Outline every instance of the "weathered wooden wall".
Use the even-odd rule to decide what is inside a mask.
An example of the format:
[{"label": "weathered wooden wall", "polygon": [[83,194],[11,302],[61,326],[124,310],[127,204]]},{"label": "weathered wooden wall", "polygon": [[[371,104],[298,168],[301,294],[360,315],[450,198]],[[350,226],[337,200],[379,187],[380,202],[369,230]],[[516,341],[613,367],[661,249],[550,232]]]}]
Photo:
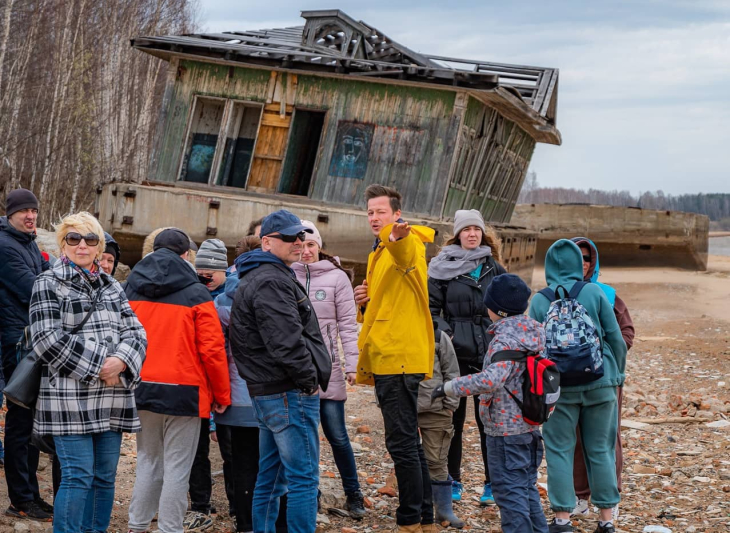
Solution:
[{"label": "weathered wooden wall", "polygon": [[[194,95],[223,97],[261,103],[264,107],[247,188],[255,192],[276,193],[287,145],[292,117],[297,108],[326,111],[322,140],[309,194],[310,199],[336,204],[364,206],[363,191],[369,184],[378,183],[396,186],[404,195],[404,211],[427,216],[451,218],[457,208],[478,208],[488,221],[501,222],[509,220],[535,145],[534,140],[518,127],[484,104],[455,91],[367,82],[225,66],[184,60],[176,66],[175,83],[166,96],[166,106],[160,127],[158,153],[151,163],[150,180],[173,182],[177,180]],[[348,174],[334,163],[343,159],[343,126],[363,132],[367,162]]]},{"label": "weathered wooden wall", "polygon": [[527,172],[536,143],[526,132],[491,108],[473,98],[469,98],[459,133],[459,138],[444,211],[444,216],[450,216],[458,209],[478,209],[487,221],[508,222],[510,218]]}]

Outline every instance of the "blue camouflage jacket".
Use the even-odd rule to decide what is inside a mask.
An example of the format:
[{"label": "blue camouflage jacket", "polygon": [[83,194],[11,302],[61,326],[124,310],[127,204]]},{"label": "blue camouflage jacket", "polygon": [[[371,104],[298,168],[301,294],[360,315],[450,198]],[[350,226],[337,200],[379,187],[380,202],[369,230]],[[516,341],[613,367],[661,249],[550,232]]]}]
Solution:
[{"label": "blue camouflage jacket", "polygon": [[522,375],[525,369],[525,362],[506,361],[491,363],[492,355],[503,350],[512,350],[536,353],[541,353],[545,347],[545,334],[543,326],[535,320],[524,315],[517,315],[501,319],[491,325],[487,332],[495,336],[489,345],[482,372],[467,375],[454,379],[445,386],[445,393],[450,396],[469,396],[480,394],[480,416],[485,428],[485,433],[493,437],[523,434],[537,430],[538,426],[530,425],[523,421],[520,408],[504,387],[508,388],[521,402],[522,398]]}]

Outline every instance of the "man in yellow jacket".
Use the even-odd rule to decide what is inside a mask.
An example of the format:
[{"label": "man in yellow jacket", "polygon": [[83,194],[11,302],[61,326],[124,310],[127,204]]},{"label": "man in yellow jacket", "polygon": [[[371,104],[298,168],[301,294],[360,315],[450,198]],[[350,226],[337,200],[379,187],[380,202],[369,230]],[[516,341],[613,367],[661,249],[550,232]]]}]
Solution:
[{"label": "man in yellow jacket", "polygon": [[433,242],[434,230],[420,226],[411,226],[401,219],[401,195],[394,189],[379,185],[371,185],[366,190],[368,221],[377,242],[368,259],[367,279],[354,290],[359,311],[358,319],[363,325],[359,338],[358,383],[373,384],[384,420],[386,446],[394,462],[399,491],[399,505],[396,516],[397,531],[412,533],[437,531],[434,521],[430,477],[418,434],[417,400],[420,380],[431,378],[434,355],[434,330],[429,308],[425,243]]}]

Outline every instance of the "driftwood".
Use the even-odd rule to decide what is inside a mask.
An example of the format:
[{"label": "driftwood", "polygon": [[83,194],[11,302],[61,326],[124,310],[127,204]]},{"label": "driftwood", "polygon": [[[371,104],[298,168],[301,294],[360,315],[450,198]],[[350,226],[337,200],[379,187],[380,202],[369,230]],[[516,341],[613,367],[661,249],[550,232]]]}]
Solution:
[{"label": "driftwood", "polygon": [[680,424],[703,423],[710,422],[714,419],[701,417],[659,417],[657,418],[632,418],[633,421],[648,424]]}]

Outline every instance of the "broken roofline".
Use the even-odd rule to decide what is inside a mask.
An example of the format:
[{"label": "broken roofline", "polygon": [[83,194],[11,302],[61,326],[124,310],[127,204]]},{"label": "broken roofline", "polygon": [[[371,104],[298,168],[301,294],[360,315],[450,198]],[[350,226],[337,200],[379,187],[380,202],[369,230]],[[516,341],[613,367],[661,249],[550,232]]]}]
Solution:
[{"label": "broken roofline", "polygon": [[[200,34],[177,36],[144,36],[130,40],[133,47],[169,61],[174,56],[208,62],[301,73],[390,84],[406,84],[414,86],[431,86],[439,89],[464,91],[480,101],[497,109],[502,115],[518,124],[538,142],[561,145],[561,136],[556,127],[558,69],[502,64],[419,54],[394,41],[375,28],[362,21],[358,22],[339,10],[302,11],[306,26],[252,31]],[[451,65],[470,65],[471,70],[456,68]]]}]

